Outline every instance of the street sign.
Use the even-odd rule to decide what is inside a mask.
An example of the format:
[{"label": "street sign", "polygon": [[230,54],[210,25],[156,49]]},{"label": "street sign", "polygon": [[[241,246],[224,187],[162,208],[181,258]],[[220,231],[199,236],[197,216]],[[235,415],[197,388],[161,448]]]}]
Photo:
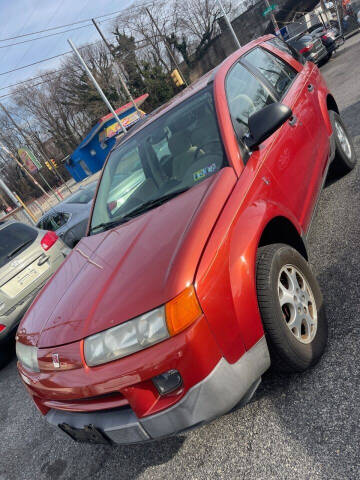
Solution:
[{"label": "street sign", "polygon": [[269,15],[271,12],[277,9],[277,5],[271,5],[263,11],[262,15],[265,16]]},{"label": "street sign", "polygon": [[18,150],[18,153],[23,163],[31,173],[35,173],[42,168],[41,164],[30,150],[26,148],[22,148]]}]

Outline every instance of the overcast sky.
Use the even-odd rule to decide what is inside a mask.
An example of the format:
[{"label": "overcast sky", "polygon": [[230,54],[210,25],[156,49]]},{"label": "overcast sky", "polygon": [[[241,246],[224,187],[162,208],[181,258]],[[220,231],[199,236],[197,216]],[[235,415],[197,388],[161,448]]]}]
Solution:
[{"label": "overcast sky", "polygon": [[[132,0],[0,0],[0,47],[48,34],[53,33],[57,30],[41,34],[11,40],[3,41],[5,39],[50,28],[115,12],[127,7],[135,2]],[[70,50],[67,40],[69,37],[78,45],[94,41],[99,38],[95,29],[92,25],[88,27],[19,45],[0,48],[0,96],[9,93],[9,89],[1,89],[6,86],[32,77],[44,70],[58,66],[60,59],[56,59],[3,75],[2,73]],[[106,32],[111,26],[111,21],[106,21],[100,25]],[[100,18],[99,21],[110,19],[111,17]],[[81,25],[75,25],[64,29],[74,28]]]}]

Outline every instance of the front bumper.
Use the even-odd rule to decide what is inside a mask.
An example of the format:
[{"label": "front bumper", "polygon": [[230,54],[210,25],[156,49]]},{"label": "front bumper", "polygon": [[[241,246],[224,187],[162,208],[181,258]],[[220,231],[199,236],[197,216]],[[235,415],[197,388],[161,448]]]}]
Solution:
[{"label": "front bumper", "polygon": [[209,421],[229,411],[240,402],[245,403],[251,398],[261,380],[261,375],[270,367],[270,357],[265,337],[263,337],[236,362],[232,365],[222,358],[208,376],[194,386],[174,405],[158,413],[141,418],[137,417],[129,405],[114,410],[85,413],[69,412],[52,409],[47,413],[46,418],[48,422],[65,430],[69,427],[73,430],[86,431],[94,428],[103,434],[111,443],[120,444],[132,444],[157,439],[181,432]]}]

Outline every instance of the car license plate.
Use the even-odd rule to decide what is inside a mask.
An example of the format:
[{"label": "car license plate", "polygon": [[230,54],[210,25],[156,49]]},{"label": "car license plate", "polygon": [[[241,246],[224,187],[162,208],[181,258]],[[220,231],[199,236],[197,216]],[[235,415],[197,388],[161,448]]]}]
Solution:
[{"label": "car license plate", "polygon": [[46,272],[49,268],[48,262],[43,263],[42,265],[38,265],[37,260],[24,269],[17,275],[1,287],[1,290],[8,296],[12,298],[16,297],[20,293]]}]

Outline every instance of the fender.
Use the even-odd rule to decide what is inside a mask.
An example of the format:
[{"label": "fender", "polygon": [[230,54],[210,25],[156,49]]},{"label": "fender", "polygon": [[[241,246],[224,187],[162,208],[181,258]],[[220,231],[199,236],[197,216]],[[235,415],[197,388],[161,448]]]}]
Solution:
[{"label": "fender", "polygon": [[197,294],[202,308],[219,346],[225,358],[231,363],[235,362],[263,336],[264,332],[257,301],[256,284],[256,256],[262,233],[270,221],[276,217],[283,216],[292,223],[301,236],[303,233],[299,224],[292,214],[283,205],[276,202],[273,190],[268,188],[263,182],[256,181],[252,184],[245,198],[244,193],[244,185],[240,178],[215,227],[205,249],[198,268],[195,282]]}]

